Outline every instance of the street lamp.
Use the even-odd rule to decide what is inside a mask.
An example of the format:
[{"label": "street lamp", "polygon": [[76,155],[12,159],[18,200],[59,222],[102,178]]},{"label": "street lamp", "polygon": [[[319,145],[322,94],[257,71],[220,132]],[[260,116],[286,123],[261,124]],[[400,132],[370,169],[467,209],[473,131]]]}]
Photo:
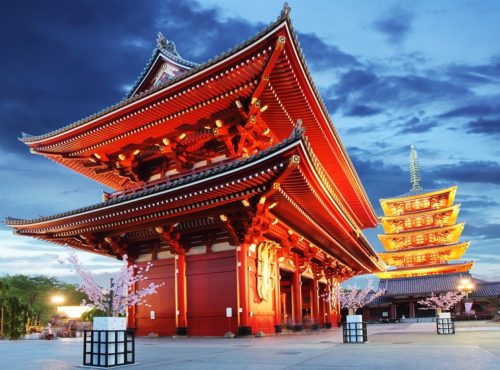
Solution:
[{"label": "street lamp", "polygon": [[465,294],[466,298],[466,302],[468,300],[469,294],[470,293],[472,292],[474,288],[474,284],[467,278],[465,278],[461,280],[459,285],[457,286],[458,290]]},{"label": "street lamp", "polygon": [[468,302],[469,294],[470,293],[474,290],[474,285],[469,278],[465,278],[461,280],[459,285],[457,286],[458,290],[465,294],[466,298],[465,299],[464,306],[467,316],[469,316],[471,312],[472,304],[471,302]]},{"label": "street lamp", "polygon": [[65,301],[65,297],[61,295],[55,295],[51,297],[51,302],[56,305],[60,305],[61,304]]}]

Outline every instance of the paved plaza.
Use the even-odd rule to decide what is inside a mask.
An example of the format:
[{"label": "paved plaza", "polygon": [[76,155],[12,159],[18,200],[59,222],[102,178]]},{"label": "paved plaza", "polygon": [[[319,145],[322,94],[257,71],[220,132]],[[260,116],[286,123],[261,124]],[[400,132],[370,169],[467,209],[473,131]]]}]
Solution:
[{"label": "paved plaza", "polygon": [[[221,338],[136,338],[136,360],[138,364],[127,367],[131,369],[232,369],[315,369],[468,369],[500,369],[500,324],[481,322],[457,323],[456,335],[436,335],[434,323],[368,325],[369,342],[362,344],[342,344],[341,329],[324,330],[294,334],[229,339]],[[0,341],[0,369],[35,369],[40,370],[79,369],[82,362],[82,339],[59,339],[52,341],[34,340]]]}]

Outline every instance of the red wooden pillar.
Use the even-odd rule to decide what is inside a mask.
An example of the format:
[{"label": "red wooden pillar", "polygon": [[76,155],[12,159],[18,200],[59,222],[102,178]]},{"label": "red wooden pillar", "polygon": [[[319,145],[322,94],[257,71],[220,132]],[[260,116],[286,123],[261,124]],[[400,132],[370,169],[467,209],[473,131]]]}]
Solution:
[{"label": "red wooden pillar", "polygon": [[248,290],[248,256],[249,246],[246,244],[242,244],[237,250],[238,262],[237,267],[238,281],[239,319],[238,336],[251,335],[252,333],[252,329],[250,325],[249,307]]},{"label": "red wooden pillar", "polygon": [[293,274],[292,283],[293,316],[294,322],[294,331],[299,331],[303,329],[302,318],[302,303],[301,280],[301,276],[299,268],[299,262],[298,255],[295,255],[295,264],[296,268]]},{"label": "red wooden pillar", "polygon": [[335,323],[335,327],[337,323],[337,317],[333,318],[332,315],[333,317],[332,309],[336,310],[338,308],[333,306],[334,302],[332,292],[334,288],[331,278],[328,278],[328,282],[325,288],[325,292],[328,296],[328,300],[326,301],[325,308],[325,320],[324,327],[327,328],[331,328]]},{"label": "red wooden pillar", "polygon": [[391,302],[390,307],[391,314],[390,312],[390,314],[393,319],[397,318],[396,304],[395,306],[395,304]]},{"label": "red wooden pillar", "polygon": [[180,253],[175,256],[176,262],[176,298],[177,306],[176,335],[187,335],[187,330],[188,326],[187,319],[187,295],[186,272],[186,260],[185,253]]},{"label": "red wooden pillar", "polygon": [[320,310],[319,305],[319,283],[316,274],[314,274],[313,282],[312,287],[312,297],[311,312],[312,324],[319,324],[320,322],[320,318],[319,314]]},{"label": "red wooden pillar", "polygon": [[276,271],[275,298],[275,316],[274,314],[275,332],[277,333],[281,333],[282,331],[281,320],[281,299],[280,295],[281,282],[280,278],[279,259],[279,254],[277,254],[276,259],[277,259],[276,264]]},{"label": "red wooden pillar", "polygon": [[[127,328],[130,329],[135,329],[136,325],[135,315],[136,311],[136,307],[135,305],[133,306],[129,306],[127,309]],[[136,284],[135,284],[130,288],[130,293],[134,293],[136,290]],[[129,259],[128,261],[128,265],[129,267],[135,263],[133,260]]]}]

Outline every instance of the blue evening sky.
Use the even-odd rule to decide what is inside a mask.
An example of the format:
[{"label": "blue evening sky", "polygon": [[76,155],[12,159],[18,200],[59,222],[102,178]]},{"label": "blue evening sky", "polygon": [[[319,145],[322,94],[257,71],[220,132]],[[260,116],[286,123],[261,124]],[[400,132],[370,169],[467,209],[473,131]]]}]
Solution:
[{"label": "blue evening sky", "polygon": [[[418,148],[424,188],[437,188],[458,184],[457,202],[462,204],[459,220],[467,223],[461,240],[471,240],[471,246],[463,259],[476,261],[472,271],[476,277],[500,281],[500,165],[497,158],[500,154],[500,2],[484,0],[398,1],[310,1],[288,1],[292,9],[291,17],[312,74],[377,213],[381,215],[378,199],[405,193],[410,189],[408,170],[409,146],[413,144]],[[41,134],[61,127],[121,100],[142,70],[154,49],[158,30],[176,43],[178,51],[187,59],[201,63],[248,39],[277,17],[282,8],[282,1],[171,1],[167,0],[135,1],[20,1],[0,1],[0,217],[33,218],[73,209],[100,201],[103,187],[48,160],[31,154],[17,139],[22,133]],[[55,259],[65,253],[64,248],[13,235],[4,225],[0,225],[0,274],[41,273],[72,280],[68,268],[58,264]],[[81,257],[95,272],[104,276],[118,266],[114,260],[86,254]],[[365,233],[374,247],[382,251],[376,236],[381,230],[369,230]]]}]

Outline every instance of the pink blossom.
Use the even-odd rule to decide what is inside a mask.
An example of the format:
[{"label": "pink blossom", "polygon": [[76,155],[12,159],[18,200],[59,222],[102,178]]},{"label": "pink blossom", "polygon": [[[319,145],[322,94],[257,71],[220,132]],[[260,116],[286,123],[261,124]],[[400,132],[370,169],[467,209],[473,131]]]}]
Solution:
[{"label": "pink blossom", "polygon": [[[165,284],[151,283],[139,290],[133,291],[135,284],[148,278],[143,274],[144,268],[137,268],[136,264],[128,265],[128,258],[126,254],[122,256],[124,263],[116,277],[111,280],[112,282],[108,292],[103,287],[99,286],[95,279],[90,272],[83,270],[75,253],[70,253],[66,260],[72,265],[75,271],[82,280],[78,288],[87,295],[95,308],[106,311],[109,309],[109,297],[112,296],[111,306],[113,315],[121,314],[125,314],[127,307],[146,303],[145,297],[157,293],[157,289]],[[146,271],[153,265],[148,261]]]},{"label": "pink blossom", "polygon": [[333,288],[329,293],[323,296],[326,301],[333,302],[340,302],[341,308],[351,309],[355,311],[371,302],[375,299],[381,296],[386,292],[382,289],[375,291],[372,290],[372,284],[370,281],[365,288],[366,289],[361,290],[356,286],[352,286],[347,289],[341,289],[338,285]]},{"label": "pink blossom", "polygon": [[424,310],[435,309],[439,309],[445,311],[447,311],[463,299],[464,295],[462,292],[450,291],[444,294],[437,296],[432,292],[430,297],[423,300],[416,302],[421,305],[419,309]]}]

